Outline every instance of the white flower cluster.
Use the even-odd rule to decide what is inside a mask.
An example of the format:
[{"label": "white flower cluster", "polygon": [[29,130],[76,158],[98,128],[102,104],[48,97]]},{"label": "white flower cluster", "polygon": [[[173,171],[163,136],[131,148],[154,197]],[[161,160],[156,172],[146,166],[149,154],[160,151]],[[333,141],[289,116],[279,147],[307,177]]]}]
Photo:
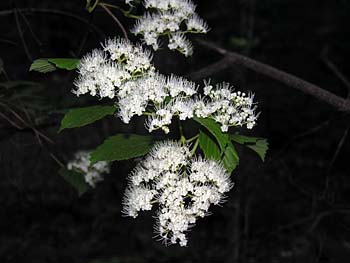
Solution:
[{"label": "white flower cluster", "polygon": [[191,153],[189,147],[173,141],[166,141],[157,144],[143,162],[138,165],[129,177],[129,183],[123,201],[123,213],[134,218],[138,216],[138,212],[144,210],[151,210],[154,204],[158,202],[159,208],[157,215],[157,222],[155,227],[155,231],[166,244],[179,244],[186,247],[187,241],[186,233],[193,226],[198,218],[208,215],[208,211],[211,204],[216,205],[223,201],[224,193],[228,192],[233,186],[228,173],[220,164],[212,160],[195,159],[191,158]]},{"label": "white flower cluster", "polygon": [[[152,10],[152,12],[148,12],[138,20],[132,32],[137,35],[142,35],[146,44],[152,46],[154,50],[158,49],[160,45],[159,38],[162,36],[168,36],[169,40],[168,48],[172,50],[178,50],[186,56],[190,56],[193,52],[193,48],[191,43],[185,36],[186,33],[208,33],[209,28],[205,21],[198,16],[195,12],[196,5],[190,0],[144,0],[143,3],[147,10]],[[129,4],[131,1],[126,0]]]},{"label": "white flower cluster", "polygon": [[67,168],[69,170],[73,170],[84,173],[84,178],[87,184],[88,183],[91,187],[95,187],[97,183],[103,180],[103,174],[108,173],[110,172],[110,168],[108,163],[104,161],[101,161],[91,165],[90,160],[90,156],[91,152],[87,151],[79,151],[74,154],[74,159],[69,162],[68,161]]},{"label": "white flower cluster", "polygon": [[241,91],[236,92],[232,91],[230,84],[226,83],[218,84],[215,88],[207,82],[204,88],[204,99],[197,101],[194,106],[195,115],[202,118],[206,118],[211,117],[217,122],[221,124],[221,129],[223,132],[227,132],[230,126],[242,126],[246,125],[247,129],[252,129],[255,125],[259,114],[255,114],[256,106],[254,106],[254,95],[240,92]]},{"label": "white flower cluster", "polygon": [[78,66],[79,77],[74,84],[77,88],[73,91],[77,96],[88,93],[93,96],[97,96],[101,98],[107,97],[112,99],[117,95],[116,91],[126,82],[132,80],[137,76],[141,76],[155,70],[151,62],[152,58],[151,53],[145,50],[139,45],[133,45],[127,40],[119,38],[120,39],[109,39],[103,46],[103,50],[96,49],[82,58]]},{"label": "white flower cluster", "polygon": [[167,134],[173,117],[177,115],[181,121],[195,117],[210,118],[221,124],[222,131],[226,132],[230,126],[246,126],[249,130],[255,125],[257,117],[253,100],[253,95],[239,92],[234,92],[228,84],[221,84],[214,87],[207,83],[204,88],[204,96],[200,97],[198,93],[196,84],[183,78],[174,75],[167,77],[157,73],[151,62],[151,54],[140,46],[135,46],[126,40],[120,39],[107,40],[103,46],[103,50],[95,50],[82,59],[78,68],[79,77],[75,84],[76,88],[74,92],[77,96],[88,93],[93,96],[113,98],[117,98],[117,103],[119,110],[118,115],[124,123],[129,123],[132,117],[145,114],[150,115],[145,125],[150,132],[161,128]]},{"label": "white flower cluster", "polygon": [[[206,84],[204,88],[204,96],[198,99],[198,96],[186,97],[172,96],[168,103],[164,103],[157,106],[154,111],[149,117],[146,126],[150,132],[159,128],[163,129],[166,133],[169,132],[168,126],[171,122],[173,116],[178,116],[180,120],[192,119],[195,116],[201,118],[211,118],[221,124],[221,129],[223,132],[227,132],[230,126],[245,126],[249,129],[251,129],[255,126],[258,116],[255,112],[256,108],[253,101],[254,96],[251,94],[246,94],[239,91],[234,92],[228,83],[216,85],[215,89],[211,84]],[[187,88],[197,95],[194,84],[183,79],[176,79],[174,87],[181,87],[182,92],[186,91]]]}]

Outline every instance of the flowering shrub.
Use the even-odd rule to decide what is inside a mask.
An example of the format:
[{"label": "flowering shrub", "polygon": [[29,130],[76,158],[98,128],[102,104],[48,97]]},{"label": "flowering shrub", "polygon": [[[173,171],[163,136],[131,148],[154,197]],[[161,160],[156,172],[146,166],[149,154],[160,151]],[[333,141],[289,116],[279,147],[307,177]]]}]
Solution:
[{"label": "flowering shrub", "polygon": [[[226,194],[233,186],[230,176],[240,161],[233,143],[242,144],[257,152],[263,160],[267,149],[267,142],[263,139],[228,133],[231,128],[243,128],[252,129],[256,124],[258,116],[253,94],[236,91],[227,83],[213,85],[207,81],[201,86],[182,77],[174,75],[166,76],[157,71],[152,62],[152,53],[140,44],[134,44],[126,38],[115,38],[106,40],[99,49],[94,50],[87,54],[79,61],[72,59],[40,59],[34,62],[31,69],[43,72],[51,71],[57,68],[72,69],[77,68],[78,75],[75,79],[73,93],[78,97],[88,94],[99,99],[105,98],[111,102],[107,105],[100,105],[69,110],[62,120],[60,130],[84,126],[101,119],[108,115],[116,115],[126,124],[136,120],[138,116],[146,116],[145,127],[149,134],[158,129],[168,135],[174,120],[178,120],[179,136],[178,140],[156,141],[151,135],[119,134],[106,139],[104,143],[91,152],[79,151],[67,165],[67,169],[61,168],[61,175],[82,194],[102,180],[105,173],[109,173],[109,162],[145,156],[131,173],[128,179],[129,183],[123,200],[123,214],[135,218],[141,211],[150,210],[157,205],[155,232],[165,244],[187,245],[187,232],[194,225],[198,218],[208,215],[210,206],[222,203]],[[195,12],[195,5],[190,0],[146,0],[142,3],[148,12],[138,19],[132,32],[143,37],[144,42],[155,50],[159,49],[159,37],[164,36],[168,37],[168,49],[177,49],[186,56],[192,55],[192,46],[184,35],[188,33],[207,33],[208,26]],[[199,127],[191,138],[187,138],[182,126],[184,120],[196,122]],[[137,1],[125,1],[132,7]],[[96,0],[94,7],[98,4]]]}]

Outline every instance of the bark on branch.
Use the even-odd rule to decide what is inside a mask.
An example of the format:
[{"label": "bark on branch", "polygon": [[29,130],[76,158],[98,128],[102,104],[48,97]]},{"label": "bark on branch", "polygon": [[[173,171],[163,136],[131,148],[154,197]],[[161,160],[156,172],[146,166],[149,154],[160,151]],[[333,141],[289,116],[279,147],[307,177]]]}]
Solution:
[{"label": "bark on branch", "polygon": [[290,87],[297,89],[318,99],[329,104],[339,111],[350,112],[350,100],[341,97],[304,80],[293,75],[268,65],[247,57],[224,49],[211,42],[200,40],[196,40],[199,44],[224,56],[220,61],[191,75],[195,80],[199,76],[204,76],[205,69],[209,69],[211,74],[232,66],[233,64],[245,67],[259,73],[281,82]]}]

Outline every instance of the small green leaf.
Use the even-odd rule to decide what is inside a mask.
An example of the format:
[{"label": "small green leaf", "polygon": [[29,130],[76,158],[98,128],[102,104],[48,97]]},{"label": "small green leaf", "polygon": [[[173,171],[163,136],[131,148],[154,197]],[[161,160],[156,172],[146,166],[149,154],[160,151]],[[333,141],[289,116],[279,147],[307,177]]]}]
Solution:
[{"label": "small green leaf", "polygon": [[36,59],[31,65],[29,71],[36,71],[42,73],[46,73],[51,72],[56,70],[56,67],[52,64],[46,59]]},{"label": "small green leaf", "polygon": [[63,129],[79,127],[92,123],[103,118],[108,115],[113,115],[117,109],[113,106],[101,106],[97,105],[97,106],[86,107],[82,108],[78,108],[69,110],[64,117],[61,122],[61,126],[59,130],[59,132],[63,130]]},{"label": "small green leaf", "polygon": [[251,149],[257,153],[264,163],[266,155],[268,148],[268,141],[265,139],[259,139],[256,143],[255,145],[247,145],[247,147]]},{"label": "small green leaf", "polygon": [[[219,159],[221,159],[226,169],[230,173],[235,169],[239,162],[239,158],[235,149],[233,145],[230,141],[228,133],[222,133],[220,126],[214,120],[210,119],[206,119],[194,118],[195,120],[203,126],[214,136],[217,141],[219,146],[217,150],[214,150],[216,152],[213,154],[217,154],[216,151],[219,150]],[[206,141],[202,142],[204,148],[206,148],[205,143],[209,143]],[[211,148],[213,144],[216,145],[212,140],[211,144]],[[205,150],[202,149],[206,155]]]},{"label": "small green leaf", "polygon": [[249,148],[256,152],[262,160],[263,161],[265,161],[266,154],[268,149],[268,143],[267,139],[254,137],[250,137],[237,134],[231,134],[230,136],[231,140],[232,140],[240,144],[244,145]]},{"label": "small green leaf", "polygon": [[99,161],[108,161],[125,160],[133,158],[142,156],[148,153],[153,144],[152,136],[131,135],[117,134],[117,135],[110,137],[104,141],[102,145],[98,146],[96,150],[91,154],[91,165]]},{"label": "small green leaf", "polygon": [[71,70],[76,69],[76,68],[78,65],[80,60],[79,59],[69,58],[49,58],[48,61],[52,63],[58,68],[62,69]]},{"label": "small green leaf", "polygon": [[35,60],[31,65],[29,71],[35,71],[43,73],[46,73],[54,71],[58,68],[61,69],[72,70],[76,68],[79,63],[80,59],[70,58],[42,58]]},{"label": "small green leaf", "polygon": [[201,131],[200,130],[199,141],[199,145],[202,150],[203,151],[206,158],[209,159],[220,160],[220,158],[221,156],[219,147],[215,141],[208,135],[205,132]]},{"label": "small green leaf", "polygon": [[252,137],[241,135],[237,133],[235,134],[230,134],[230,139],[240,144],[245,144],[250,143],[254,144],[261,138],[253,137]]},{"label": "small green leaf", "polygon": [[224,165],[228,172],[230,173],[236,168],[239,163],[239,157],[235,149],[234,145],[230,142],[227,145],[222,158],[223,162]]},{"label": "small green leaf", "polygon": [[215,121],[211,119],[207,119],[199,118],[195,117],[194,120],[199,123],[207,129],[216,139],[217,140],[220,147],[221,151],[224,151],[226,146],[229,141],[229,139],[228,134],[223,133],[220,128],[220,127]]},{"label": "small green leaf", "polygon": [[85,179],[84,174],[71,170],[69,170],[65,168],[61,168],[59,171],[59,174],[73,187],[78,191],[79,197],[89,189],[89,185],[86,183]]}]

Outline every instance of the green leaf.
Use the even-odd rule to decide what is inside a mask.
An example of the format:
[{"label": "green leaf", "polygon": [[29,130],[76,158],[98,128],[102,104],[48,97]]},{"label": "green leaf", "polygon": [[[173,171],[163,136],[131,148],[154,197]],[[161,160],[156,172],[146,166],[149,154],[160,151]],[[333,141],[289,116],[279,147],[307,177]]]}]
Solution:
[{"label": "green leaf", "polygon": [[255,145],[247,145],[247,147],[251,149],[257,153],[264,163],[266,155],[268,148],[268,141],[265,139],[259,139],[256,143]]},{"label": "green leaf", "polygon": [[97,106],[86,107],[82,108],[78,108],[69,110],[64,117],[61,122],[61,126],[60,127],[59,132],[63,130],[63,129],[79,127],[89,124],[101,119],[106,116],[109,115],[113,115],[117,109],[113,106],[101,106],[97,105]]},{"label": "green leaf", "polygon": [[52,63],[58,68],[62,69],[71,70],[76,69],[76,68],[78,65],[80,60],[79,59],[69,58],[49,58],[48,61]]},{"label": "green leaf", "polygon": [[240,144],[244,145],[249,148],[256,152],[262,160],[263,161],[265,161],[266,154],[268,149],[268,143],[267,139],[255,137],[250,137],[237,134],[231,134],[230,137],[230,139]]},{"label": "green leaf", "polygon": [[[233,145],[230,141],[229,135],[222,132],[220,126],[214,120],[210,119],[206,119],[194,118],[195,120],[203,126],[214,136],[218,143],[219,147],[217,147],[215,142],[208,138],[212,141],[210,142],[207,141],[209,140],[202,135],[202,143],[203,147],[200,145],[206,156],[212,154],[217,154],[217,151],[219,151],[219,158],[216,160],[222,160],[223,163],[228,172],[231,173],[235,169],[239,162],[239,158],[237,153]],[[211,148],[214,148],[213,153],[208,150],[210,152],[208,153],[205,152],[207,147],[208,142],[209,143]],[[215,145],[217,148],[215,150]]]},{"label": "green leaf", "polygon": [[76,68],[79,63],[80,59],[70,58],[42,58],[35,60],[31,65],[29,71],[35,71],[43,73],[46,73],[54,71],[58,68],[61,69],[72,70]]},{"label": "green leaf", "polygon": [[219,147],[215,141],[208,135],[205,132],[201,131],[200,130],[199,139],[199,145],[200,147],[203,151],[206,158],[209,159],[220,160],[221,155]]},{"label": "green leaf", "polygon": [[59,171],[59,174],[73,187],[78,191],[79,197],[89,189],[89,185],[86,182],[84,176],[84,174],[71,170],[69,170],[65,168],[61,168]]},{"label": "green leaf", "polygon": [[223,162],[224,166],[228,171],[230,173],[236,168],[239,163],[239,157],[235,149],[234,145],[230,142],[227,145],[223,155]]},{"label": "green leaf", "polygon": [[199,123],[207,129],[216,139],[217,140],[220,147],[221,151],[224,151],[229,140],[228,134],[223,133],[220,128],[220,127],[215,121],[211,119],[207,119],[199,118],[195,117],[194,120]]},{"label": "green leaf", "polygon": [[110,137],[104,141],[102,145],[98,146],[96,150],[91,154],[91,165],[99,161],[108,161],[125,160],[133,158],[142,156],[148,153],[153,144],[152,136],[131,135],[117,134],[117,135]]},{"label": "green leaf", "polygon": [[46,73],[51,72],[56,70],[56,67],[52,64],[46,59],[36,59],[31,65],[29,71],[36,71],[42,73]]}]

